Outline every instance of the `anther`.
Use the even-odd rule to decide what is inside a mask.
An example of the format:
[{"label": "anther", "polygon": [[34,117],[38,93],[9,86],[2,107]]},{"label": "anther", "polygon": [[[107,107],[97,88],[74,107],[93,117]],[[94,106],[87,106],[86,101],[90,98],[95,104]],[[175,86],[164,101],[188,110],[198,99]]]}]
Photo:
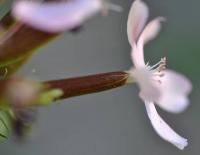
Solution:
[{"label": "anther", "polygon": [[160,63],[158,67],[158,72],[160,72],[166,69],[166,57],[162,58],[161,57]]}]

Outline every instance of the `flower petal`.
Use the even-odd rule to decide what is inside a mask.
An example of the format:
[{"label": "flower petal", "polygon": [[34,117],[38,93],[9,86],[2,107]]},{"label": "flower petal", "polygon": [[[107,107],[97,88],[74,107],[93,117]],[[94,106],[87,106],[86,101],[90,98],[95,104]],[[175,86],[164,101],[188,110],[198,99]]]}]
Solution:
[{"label": "flower petal", "polygon": [[140,91],[140,96],[142,99],[143,100],[150,101],[154,101],[159,99],[160,95],[159,89],[158,89],[153,80],[153,79],[152,75],[153,76],[150,71],[145,68],[141,69],[131,69],[130,72],[131,75],[135,81],[136,81],[140,88],[141,92]]},{"label": "flower petal", "polygon": [[185,110],[189,104],[188,95],[191,91],[192,89],[192,85],[188,79],[184,76],[174,71],[170,70],[166,70],[165,73],[164,77],[162,77],[161,82],[160,86],[159,84],[159,88],[160,90],[162,95],[161,96],[157,102],[158,105],[165,110],[169,111],[170,112],[177,113],[181,112]]},{"label": "flower petal", "polygon": [[140,49],[136,46],[135,42],[132,47],[131,55],[131,59],[136,69],[137,68],[145,68],[145,63],[144,59],[143,48],[141,49],[140,47]]},{"label": "flower petal", "polygon": [[189,102],[188,98],[182,95],[183,96],[175,96],[166,95],[160,99],[157,104],[163,109],[169,112],[175,113],[179,113],[183,111],[188,107],[189,103]]},{"label": "flower petal", "polygon": [[179,73],[172,70],[166,70],[165,73],[165,75],[162,80],[163,81],[161,86],[165,88],[162,89],[173,91],[173,93],[182,94],[187,94],[187,95],[191,92],[192,88],[192,85],[190,81],[183,75]]},{"label": "flower petal", "polygon": [[74,1],[60,2],[46,2],[42,3],[34,1],[18,1],[14,3],[12,11],[13,16],[18,20],[31,26],[38,29],[49,32],[54,32],[52,33],[68,30],[80,25],[81,24],[88,18],[93,15],[100,11],[102,4],[101,0],[72,0]]},{"label": "flower petal", "polygon": [[137,40],[139,35],[144,27],[145,24],[148,17],[148,8],[146,4],[140,0],[135,0],[132,5],[129,14],[127,24],[127,30],[128,38],[130,45],[133,45],[134,42],[135,44]]},{"label": "flower petal", "polygon": [[161,22],[166,20],[164,19],[166,18],[160,17],[157,18],[153,20],[149,23],[148,24],[144,29],[140,36],[139,40],[138,41],[138,45],[141,49],[141,46],[143,49],[144,44],[151,40],[155,38],[159,32],[161,28]]},{"label": "flower petal", "polygon": [[178,148],[182,150],[188,145],[187,139],[184,138],[179,135],[163,120],[159,115],[156,110],[155,105],[151,102],[146,102],[145,104],[148,116],[155,130],[158,134],[160,136],[165,140],[171,143],[177,147]]}]

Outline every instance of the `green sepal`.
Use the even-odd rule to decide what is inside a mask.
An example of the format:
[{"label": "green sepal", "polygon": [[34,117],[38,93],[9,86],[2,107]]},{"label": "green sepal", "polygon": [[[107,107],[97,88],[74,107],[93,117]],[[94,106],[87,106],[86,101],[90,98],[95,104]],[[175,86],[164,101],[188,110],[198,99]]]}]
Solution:
[{"label": "green sepal", "polygon": [[51,89],[53,90],[48,90],[41,93],[36,101],[37,104],[40,105],[48,105],[50,104],[58,98],[63,95],[63,91],[60,89]]}]

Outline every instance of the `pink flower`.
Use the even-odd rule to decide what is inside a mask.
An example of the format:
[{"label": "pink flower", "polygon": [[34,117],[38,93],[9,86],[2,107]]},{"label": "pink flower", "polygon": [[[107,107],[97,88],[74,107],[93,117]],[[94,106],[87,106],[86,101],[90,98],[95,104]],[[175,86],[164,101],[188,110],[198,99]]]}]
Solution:
[{"label": "pink flower", "polygon": [[37,29],[53,33],[58,32],[69,30],[81,25],[87,19],[101,11],[103,7],[103,3],[102,0],[74,0],[59,2],[43,2],[43,3],[35,1],[29,1],[21,0],[23,1],[18,1],[13,4],[12,13],[13,15],[16,19]]},{"label": "pink flower", "polygon": [[174,71],[170,70],[165,70],[166,58],[162,58],[157,64],[153,66],[149,66],[149,63],[145,64],[143,49],[144,44],[153,39],[158,33],[161,27],[161,23],[164,19],[163,17],[159,17],[153,20],[145,27],[144,26],[148,17],[148,8],[146,4],[140,0],[136,0],[133,4],[130,11],[128,19],[127,27],[128,39],[130,44],[132,48],[131,56],[133,63],[135,67],[129,71],[133,79],[132,80],[136,81],[139,86],[141,90],[139,94],[141,98],[145,103],[146,108],[148,116],[156,132],[165,140],[171,143],[177,147],[182,150],[186,146],[188,145],[187,139],[184,138],[179,135],[160,117],[155,108],[155,104],[159,106],[163,109],[169,112],[176,113],[182,112],[189,105],[188,94],[191,92],[192,86],[189,80],[184,76]]}]

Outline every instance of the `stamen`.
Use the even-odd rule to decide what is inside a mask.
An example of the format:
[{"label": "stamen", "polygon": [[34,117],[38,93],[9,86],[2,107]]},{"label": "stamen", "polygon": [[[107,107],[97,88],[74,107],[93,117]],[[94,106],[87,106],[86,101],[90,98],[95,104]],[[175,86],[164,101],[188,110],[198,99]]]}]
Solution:
[{"label": "stamen", "polygon": [[[166,67],[166,57],[163,58],[161,58],[161,60],[157,63],[149,68],[151,70],[155,69],[156,70],[159,72],[160,72],[166,69],[165,65]],[[148,68],[148,63],[147,66]],[[156,69],[156,67],[157,67],[157,68]]]},{"label": "stamen", "polygon": [[151,67],[150,68],[153,73],[154,77],[154,81],[158,82],[160,85],[162,83],[162,79],[161,78],[166,74],[163,72],[166,68],[166,57],[162,58],[161,59],[158,63],[157,63]]},{"label": "stamen", "polygon": [[166,69],[166,57],[162,58],[161,59],[160,64],[158,68],[158,72],[160,72]]},{"label": "stamen", "polygon": [[149,66],[149,63],[147,63],[147,66],[151,67],[148,69],[151,70],[155,68],[160,65],[161,60],[160,62],[159,60],[159,62],[153,65],[154,66]]}]

